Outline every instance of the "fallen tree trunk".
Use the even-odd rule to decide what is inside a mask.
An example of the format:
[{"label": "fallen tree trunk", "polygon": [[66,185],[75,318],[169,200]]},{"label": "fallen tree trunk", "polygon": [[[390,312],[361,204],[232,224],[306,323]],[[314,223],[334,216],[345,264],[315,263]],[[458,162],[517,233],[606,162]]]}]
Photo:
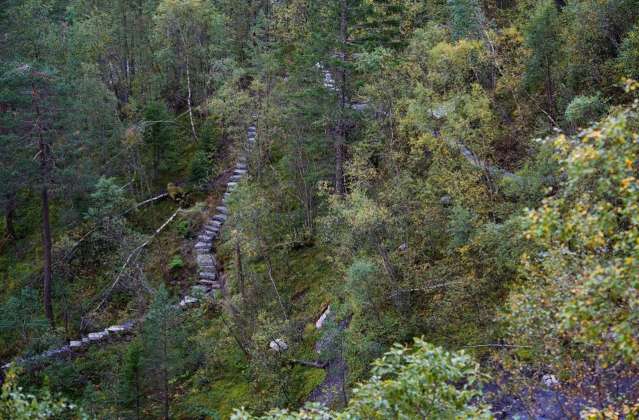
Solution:
[{"label": "fallen tree trunk", "polygon": [[139,254],[144,248],[150,244],[152,240],[168,226],[175,218],[182,209],[177,209],[153,234],[153,235],[144,242],[134,249],[129,255],[120,269],[119,273],[113,283],[109,286],[103,299],[98,305],[91,313],[97,312],[108,299],[110,295],[113,290],[117,285],[122,277],[124,272],[128,266]]}]

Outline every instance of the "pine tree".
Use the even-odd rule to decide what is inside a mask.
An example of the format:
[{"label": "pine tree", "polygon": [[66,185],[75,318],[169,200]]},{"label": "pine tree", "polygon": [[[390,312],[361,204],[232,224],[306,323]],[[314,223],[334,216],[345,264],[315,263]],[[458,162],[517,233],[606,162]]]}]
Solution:
[{"label": "pine tree", "polygon": [[185,362],[185,339],[181,325],[181,319],[178,306],[171,303],[167,290],[162,285],[158,290],[151,306],[143,328],[143,343],[144,351],[143,362],[146,382],[145,386],[155,394],[161,406],[160,413],[164,419],[170,419],[172,394],[173,393],[172,384],[173,380],[180,371]]}]

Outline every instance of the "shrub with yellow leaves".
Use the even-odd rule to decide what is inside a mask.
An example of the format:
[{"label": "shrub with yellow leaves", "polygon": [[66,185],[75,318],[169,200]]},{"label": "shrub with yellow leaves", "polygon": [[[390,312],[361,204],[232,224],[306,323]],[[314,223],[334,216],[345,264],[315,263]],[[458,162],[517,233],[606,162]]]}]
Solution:
[{"label": "shrub with yellow leaves", "polygon": [[553,140],[565,178],[558,193],[546,199],[538,209],[530,210],[521,220],[530,248],[521,262],[522,290],[511,295],[506,316],[511,340],[519,345],[530,346],[533,350],[528,354],[534,363],[573,373],[576,366],[632,366],[639,358],[639,183],[636,178],[639,167],[639,109],[635,104],[614,111],[605,119],[573,138],[562,135]]}]

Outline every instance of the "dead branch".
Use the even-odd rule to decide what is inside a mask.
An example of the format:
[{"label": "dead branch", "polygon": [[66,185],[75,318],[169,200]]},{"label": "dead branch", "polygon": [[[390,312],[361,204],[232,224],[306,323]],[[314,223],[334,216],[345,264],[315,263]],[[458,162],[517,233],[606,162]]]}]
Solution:
[{"label": "dead branch", "polygon": [[127,267],[139,254],[144,248],[150,244],[152,240],[168,226],[182,209],[177,209],[153,234],[153,235],[133,250],[128,256],[121,268],[113,283],[108,288],[102,300],[92,312],[93,313],[97,312],[108,299],[111,293],[121,279]]}]

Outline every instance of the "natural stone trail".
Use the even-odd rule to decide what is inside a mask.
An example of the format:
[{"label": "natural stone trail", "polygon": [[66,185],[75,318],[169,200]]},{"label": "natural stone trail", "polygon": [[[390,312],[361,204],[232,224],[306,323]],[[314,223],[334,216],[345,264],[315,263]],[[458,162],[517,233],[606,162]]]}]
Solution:
[{"label": "natural stone trail", "polygon": [[[251,125],[248,129],[247,144],[239,156],[235,164],[232,175],[227,184],[222,205],[218,206],[214,215],[207,220],[199,234],[197,242],[194,247],[198,269],[198,282],[190,288],[190,293],[183,296],[178,305],[182,308],[186,308],[198,302],[204,295],[212,295],[224,287],[223,281],[213,248],[214,241],[219,238],[224,224],[229,216],[229,211],[226,204],[233,190],[237,188],[239,182],[248,173],[247,154],[255,143],[256,139],[256,125]],[[70,341],[65,345],[34,356],[18,358],[12,362],[2,365],[0,369],[0,385],[2,381],[2,373],[15,364],[24,365],[40,365],[59,357],[70,357],[78,354],[87,347],[98,344],[103,345],[110,342],[121,340],[135,333],[134,327],[142,322],[139,318],[117,325],[110,326],[102,330],[91,332],[81,337]]]}]

